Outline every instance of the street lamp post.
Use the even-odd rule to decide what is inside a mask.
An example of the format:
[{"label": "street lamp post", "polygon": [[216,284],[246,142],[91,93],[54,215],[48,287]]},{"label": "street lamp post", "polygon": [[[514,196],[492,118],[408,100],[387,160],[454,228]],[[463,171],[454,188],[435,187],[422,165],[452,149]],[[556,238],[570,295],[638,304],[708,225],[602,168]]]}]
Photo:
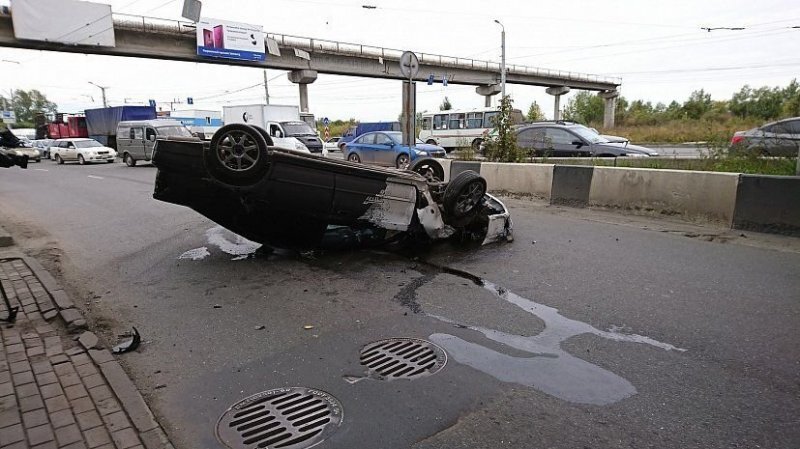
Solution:
[{"label": "street lamp post", "polygon": [[88,83],[97,87],[101,89],[103,106],[104,108],[107,107],[106,94],[106,89],[109,87],[105,86],[101,86],[93,82],[89,81]]},{"label": "street lamp post", "polygon": [[504,25],[498,20],[496,19],[493,21],[501,26],[501,89],[501,102],[505,95],[506,73],[505,62],[506,58],[505,45],[505,32]]}]

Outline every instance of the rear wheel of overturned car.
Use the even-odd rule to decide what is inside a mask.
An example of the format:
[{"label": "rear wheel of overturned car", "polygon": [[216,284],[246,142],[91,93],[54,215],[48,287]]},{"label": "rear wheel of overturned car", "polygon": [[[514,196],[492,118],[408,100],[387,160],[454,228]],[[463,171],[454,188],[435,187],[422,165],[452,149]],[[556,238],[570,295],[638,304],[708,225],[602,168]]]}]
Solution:
[{"label": "rear wheel of overturned car", "polygon": [[230,124],[222,127],[214,134],[209,145],[204,150],[204,160],[206,167],[215,179],[228,184],[240,186],[252,184],[258,181],[267,169],[269,152],[267,143],[259,130],[248,125],[240,124]]},{"label": "rear wheel of overturned car", "polygon": [[441,164],[436,160],[429,158],[423,158],[415,161],[408,169],[423,176],[429,181],[436,182],[444,181],[444,170]]},{"label": "rear wheel of overturned car", "polygon": [[475,172],[468,170],[461,173],[457,176],[447,185],[443,198],[443,203],[445,211],[449,216],[456,218],[464,217],[470,214],[480,205],[487,190],[485,179]]},{"label": "rear wheel of overturned car", "polygon": [[129,167],[133,167],[135,166],[137,162],[130,154],[126,153],[125,152],[124,159],[123,157],[125,164]]},{"label": "rear wheel of overturned car", "polygon": [[350,153],[352,154],[349,154],[347,160],[351,162],[358,163],[362,162],[358,154],[354,153]]},{"label": "rear wheel of overturned car", "polygon": [[396,162],[396,168],[401,169],[406,169],[408,168],[410,164],[410,160],[409,155],[405,153],[402,153],[397,157]]}]

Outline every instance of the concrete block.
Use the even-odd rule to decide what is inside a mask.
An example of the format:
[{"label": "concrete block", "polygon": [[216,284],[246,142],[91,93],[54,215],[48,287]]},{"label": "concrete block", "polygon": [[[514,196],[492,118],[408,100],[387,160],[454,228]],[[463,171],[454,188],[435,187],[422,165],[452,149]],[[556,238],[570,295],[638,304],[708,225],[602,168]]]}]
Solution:
[{"label": "concrete block", "polygon": [[733,228],[738,229],[800,236],[800,177],[776,176],[741,175],[739,179],[733,222]]},{"label": "concrete block", "polygon": [[444,177],[443,181],[448,183],[450,179],[451,165],[453,161],[451,159],[437,158],[436,157],[436,161],[440,163],[442,165],[444,172]]},{"label": "concrete block", "polygon": [[74,304],[65,291],[58,289],[60,290],[51,291],[50,293],[59,309],[69,309],[74,307]]},{"label": "concrete block", "polygon": [[158,428],[153,415],[137,389],[126,373],[116,361],[112,361],[106,363],[100,364],[100,368],[104,377],[106,378],[114,393],[123,405],[136,429],[140,432],[146,432]]},{"label": "concrete block", "polygon": [[556,204],[582,207],[587,205],[589,198],[590,189],[592,182],[594,167],[557,165],[553,169],[552,185],[550,199],[550,204]]},{"label": "concrete block", "polygon": [[457,161],[453,160],[450,165],[450,179],[454,178],[459,174],[467,170],[471,170],[480,173],[481,167],[482,162],[470,161]]},{"label": "concrete block", "polygon": [[526,164],[492,163],[484,163],[480,164],[480,175],[486,179],[489,191],[502,191],[521,194],[528,194],[545,199],[550,199],[554,164]]},{"label": "concrete block", "polygon": [[739,174],[732,173],[604,167],[595,167],[589,198],[590,205],[616,207],[670,215],[679,215],[687,219],[717,222],[729,226],[731,225],[734,211]]},{"label": "concrete block", "polygon": [[0,226],[0,247],[8,247],[14,245],[13,237],[4,229]]}]

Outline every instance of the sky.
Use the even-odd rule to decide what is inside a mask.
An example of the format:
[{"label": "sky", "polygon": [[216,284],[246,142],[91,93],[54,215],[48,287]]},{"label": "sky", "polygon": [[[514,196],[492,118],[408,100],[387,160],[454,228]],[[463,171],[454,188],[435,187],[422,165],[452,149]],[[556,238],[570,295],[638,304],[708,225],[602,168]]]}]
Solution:
[{"label": "sky", "polygon": [[[499,62],[501,58],[499,20],[505,26],[507,63],[552,69],[622,77],[621,94],[629,100],[640,99],[655,102],[685,101],[693,90],[704,89],[716,100],[728,99],[743,86],[784,86],[800,74],[800,0],[670,0],[609,0],[544,2],[527,0],[486,1],[354,0],[203,0],[203,17],[262,25],[265,32],[307,37]],[[224,105],[261,103],[264,97],[262,69],[190,63],[0,48],[0,92],[6,96],[9,89],[39,89],[64,112],[71,113],[102,106],[100,90],[88,82],[106,86],[110,105],[143,104],[153,98],[163,110],[200,109],[221,110]],[[401,82],[321,74],[309,88],[309,108],[319,119],[396,120],[401,108]],[[417,83],[417,112],[437,110],[446,95],[455,108],[483,107],[484,99],[470,86]],[[111,5],[114,12],[180,20],[183,0],[98,0]],[[524,113],[535,100],[549,118],[553,115],[553,98],[540,87],[508,84],[507,92]],[[289,82],[285,71],[268,70],[270,97],[272,104],[299,105],[298,86]],[[704,31],[702,27],[745,27],[741,30]],[[196,99],[193,107],[185,104],[187,96]],[[10,0],[0,0],[0,5],[9,5]]]}]

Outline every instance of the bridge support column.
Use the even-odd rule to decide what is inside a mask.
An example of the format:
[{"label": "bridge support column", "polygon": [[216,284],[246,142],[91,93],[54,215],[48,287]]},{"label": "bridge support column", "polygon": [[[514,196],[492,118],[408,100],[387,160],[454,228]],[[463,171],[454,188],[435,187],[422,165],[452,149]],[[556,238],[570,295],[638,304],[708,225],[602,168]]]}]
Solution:
[{"label": "bridge support column", "polygon": [[291,82],[299,84],[300,106],[301,112],[309,112],[308,97],[308,84],[312,83],[317,79],[318,73],[314,70],[302,69],[304,70],[296,70],[289,72],[288,77]]},{"label": "bridge support column", "polygon": [[616,99],[619,95],[619,91],[616,90],[608,91],[599,92],[597,95],[604,99],[605,104],[604,113],[604,129],[609,129],[615,127],[615,111]]},{"label": "bridge support column", "polygon": [[561,96],[562,96],[570,91],[570,88],[566,86],[561,86],[559,87],[551,87],[546,89],[546,93],[555,97],[554,102],[554,115],[553,113],[554,120],[561,120],[560,101]]},{"label": "bridge support column", "polygon": [[500,93],[501,91],[501,86],[497,84],[478,86],[475,91],[480,95],[485,97],[485,106],[490,108],[491,104],[491,97]]}]

